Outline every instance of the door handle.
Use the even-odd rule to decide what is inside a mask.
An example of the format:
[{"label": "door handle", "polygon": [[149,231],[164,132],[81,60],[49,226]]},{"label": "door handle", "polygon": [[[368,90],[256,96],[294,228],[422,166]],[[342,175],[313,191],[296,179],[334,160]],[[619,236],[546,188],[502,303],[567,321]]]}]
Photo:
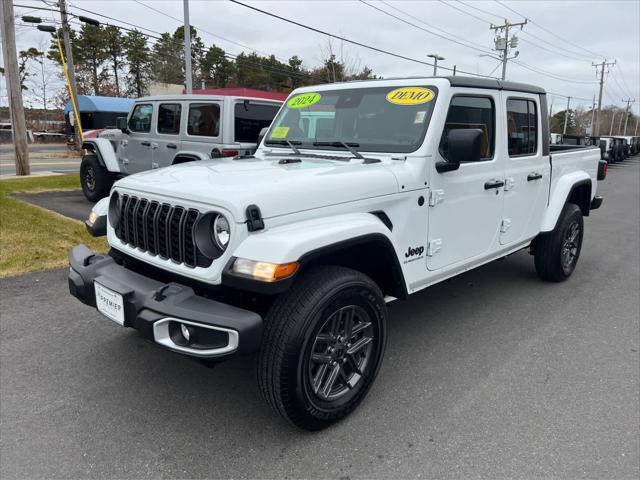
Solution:
[{"label": "door handle", "polygon": [[496,179],[488,181],[484,185],[484,189],[486,190],[503,187],[505,183],[501,180],[494,180]]},{"label": "door handle", "polygon": [[149,146],[152,144],[148,141],[142,141],[141,144],[143,146]]},{"label": "door handle", "polygon": [[173,149],[177,149],[177,145],[172,143],[170,143],[165,146],[168,148]]},{"label": "door handle", "polygon": [[527,177],[527,181],[534,181],[542,178],[543,176],[543,175],[537,172],[531,172],[533,173],[529,173]]}]

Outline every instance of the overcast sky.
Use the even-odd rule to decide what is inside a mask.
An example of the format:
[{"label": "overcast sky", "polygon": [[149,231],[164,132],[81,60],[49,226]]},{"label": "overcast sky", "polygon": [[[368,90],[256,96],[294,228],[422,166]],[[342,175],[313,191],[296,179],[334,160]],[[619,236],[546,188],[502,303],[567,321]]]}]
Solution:
[{"label": "overcast sky", "polygon": [[[423,28],[474,46],[481,50],[492,50],[494,37],[489,23],[522,22],[525,15],[530,21],[519,35],[519,57],[508,65],[507,79],[536,84],[555,94],[575,97],[571,105],[589,105],[597,89],[596,73],[591,61],[617,60],[616,66],[611,68],[605,84],[604,104],[623,105],[622,98],[635,98],[634,112],[640,112],[640,1],[482,1],[467,0],[397,1],[389,0],[385,3],[366,0],[371,4]],[[388,16],[358,1],[297,1],[246,2],[259,8],[349,39],[413,58],[428,61],[427,54],[436,53],[446,58],[440,65],[485,75],[500,75],[499,62],[467,46],[459,45]],[[212,42],[233,54],[246,50],[228,40],[286,59],[293,55],[299,55],[308,67],[319,65],[327,40],[324,36],[226,1],[190,0],[191,21],[208,47]],[[74,6],[100,13],[153,30],[173,32],[180,23],[145,7],[142,3],[178,18],[183,16],[183,1],[145,0],[69,0],[70,12],[93,17],[112,23],[117,22],[79,11]],[[431,75],[433,68],[345,43],[342,47],[348,57],[370,67],[377,74],[385,77]],[[17,27],[18,49],[37,46],[48,35],[28,27]],[[59,15],[15,6],[16,15],[28,13],[59,21]],[[554,111],[565,108],[566,97],[553,96]],[[30,0],[16,0],[14,4],[44,7],[46,2]],[[523,65],[552,75],[556,78],[526,69]],[[340,49],[340,42],[334,40],[334,48]]]}]

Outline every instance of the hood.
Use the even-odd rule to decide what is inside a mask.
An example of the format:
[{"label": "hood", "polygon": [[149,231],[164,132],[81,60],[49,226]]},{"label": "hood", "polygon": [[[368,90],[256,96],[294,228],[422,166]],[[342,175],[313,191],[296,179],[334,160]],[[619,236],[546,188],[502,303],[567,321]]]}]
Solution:
[{"label": "hood", "polygon": [[233,215],[236,222],[244,222],[246,208],[253,203],[259,207],[264,218],[268,218],[368,198],[396,193],[400,190],[395,176],[382,162],[368,164],[307,158],[298,163],[279,164],[280,157],[268,157],[264,159],[259,158],[197,161],[160,169],[143,172],[127,177],[117,182],[116,187],[126,188],[141,194],[147,193],[166,198],[168,202],[180,204],[180,200],[225,208]]}]

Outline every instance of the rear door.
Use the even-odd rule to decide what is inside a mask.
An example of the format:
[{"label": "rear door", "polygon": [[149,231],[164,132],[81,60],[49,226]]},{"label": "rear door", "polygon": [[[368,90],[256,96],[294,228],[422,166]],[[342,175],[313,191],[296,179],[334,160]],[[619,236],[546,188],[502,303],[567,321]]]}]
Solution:
[{"label": "rear door", "polygon": [[123,139],[122,146],[122,152],[123,164],[127,173],[134,173],[147,170],[151,168],[152,158],[151,140],[152,138],[151,127],[153,123],[154,115],[154,106],[153,102],[146,102],[136,104],[129,118],[128,123],[129,134]]},{"label": "rear door", "polygon": [[182,117],[182,102],[173,101],[175,102],[159,103],[156,124],[156,133],[151,146],[153,151],[152,168],[156,168],[165,167],[171,165],[176,154],[181,148],[180,130]]},{"label": "rear door", "polygon": [[222,115],[222,102],[218,100],[186,101],[186,129],[183,128],[182,142],[181,145],[183,151],[193,151],[203,153],[210,156],[212,151],[220,151],[223,126],[221,121]]},{"label": "rear door", "polygon": [[[489,255],[496,249],[503,203],[504,158],[497,153],[501,147],[499,139],[496,134],[503,122],[497,114],[500,103],[499,91],[465,89],[464,93],[454,94],[451,99],[438,151],[431,162],[429,207],[428,214],[427,269],[438,270],[475,257]],[[458,170],[440,173],[435,168],[435,162],[446,159],[448,146],[448,134],[451,129],[479,129],[482,133],[480,162],[463,162]]]},{"label": "rear door", "polygon": [[547,204],[550,180],[550,165],[548,156],[543,156],[541,122],[539,96],[534,94],[503,91],[503,100],[506,105],[506,129],[499,133],[506,138],[506,150],[503,154],[506,158],[504,197],[504,210],[501,226],[500,243],[505,245],[531,238],[537,235]]}]

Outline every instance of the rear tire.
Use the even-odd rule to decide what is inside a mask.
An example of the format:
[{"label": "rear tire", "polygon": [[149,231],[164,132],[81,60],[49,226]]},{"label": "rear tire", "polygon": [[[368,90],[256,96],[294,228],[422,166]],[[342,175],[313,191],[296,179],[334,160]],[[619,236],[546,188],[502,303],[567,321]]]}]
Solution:
[{"label": "rear tire", "polygon": [[538,276],[546,281],[558,282],[566,280],[573,273],[581,251],[584,227],[583,218],[581,210],[576,204],[566,203],[554,230],[550,232],[540,234],[536,239],[534,248],[535,256],[535,266]]},{"label": "rear tire", "polygon": [[96,154],[88,154],[83,157],[80,167],[80,180],[83,192],[86,198],[92,202],[96,202],[103,198],[108,196],[114,180],[112,176],[107,169],[100,165]]},{"label": "rear tire", "polygon": [[361,403],[374,381],[382,361],[386,340],[386,306],[383,295],[376,284],[368,277],[359,272],[338,266],[326,266],[311,270],[299,278],[290,291],[277,298],[265,319],[263,341],[258,360],[258,381],[263,397],[276,412],[297,427],[313,431],[323,429],[344,418]]}]

